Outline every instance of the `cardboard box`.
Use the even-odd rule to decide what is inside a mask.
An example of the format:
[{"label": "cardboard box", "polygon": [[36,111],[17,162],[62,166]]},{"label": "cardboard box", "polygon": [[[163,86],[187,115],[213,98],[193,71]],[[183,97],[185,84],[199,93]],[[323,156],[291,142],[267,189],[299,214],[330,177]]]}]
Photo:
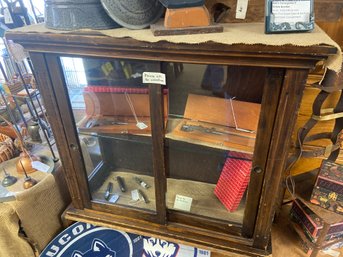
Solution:
[{"label": "cardboard box", "polygon": [[318,205],[328,210],[333,211],[340,214],[343,214],[343,165],[339,164],[325,160],[322,163],[315,185],[312,192],[311,199],[311,203]]}]

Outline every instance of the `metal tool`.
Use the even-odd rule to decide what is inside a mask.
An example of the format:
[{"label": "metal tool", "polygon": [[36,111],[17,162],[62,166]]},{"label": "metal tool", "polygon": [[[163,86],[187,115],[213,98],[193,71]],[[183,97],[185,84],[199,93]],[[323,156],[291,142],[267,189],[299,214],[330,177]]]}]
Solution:
[{"label": "metal tool", "polygon": [[16,183],[17,182],[17,178],[13,176],[12,176],[8,173],[7,172],[4,167],[3,170],[3,171],[5,175],[4,179],[2,181],[2,186],[7,187],[12,185]]},{"label": "metal tool", "polygon": [[121,125],[128,125],[128,123],[127,122],[117,121],[100,120],[94,119],[88,120],[85,126],[87,128],[97,127],[101,126],[110,125],[116,125],[120,126]]},{"label": "metal tool", "polygon": [[113,183],[111,182],[109,182],[106,190],[104,196],[104,198],[108,201],[112,192],[113,187]]},{"label": "metal tool", "polygon": [[231,134],[228,132],[223,132],[219,131],[214,128],[208,128],[201,125],[189,125],[185,124],[181,126],[181,131],[188,132],[198,131],[204,133],[218,135],[226,135]]},{"label": "metal tool", "polygon": [[138,189],[138,192],[140,196],[144,201],[145,203],[149,203],[149,200],[146,195],[142,190]]},{"label": "metal tool", "polygon": [[[229,135],[241,137],[246,138],[252,138],[252,136],[247,135],[249,134],[243,135],[243,134],[230,131],[220,131],[212,127],[212,128],[201,126],[203,125],[193,125],[183,124],[181,127],[181,131],[186,132],[192,132],[197,131],[203,133],[215,135]],[[243,131],[241,132],[246,132],[250,134],[251,134],[251,132]],[[240,129],[239,131],[241,131]]]},{"label": "metal tool", "polygon": [[37,184],[37,181],[34,179],[27,175],[24,165],[23,165],[21,160],[19,160],[20,163],[22,167],[23,171],[25,175],[25,177],[23,185],[24,189],[27,189],[32,187]]},{"label": "metal tool", "polygon": [[119,187],[122,192],[126,192],[126,188],[125,183],[123,178],[119,176],[117,176],[117,180]]},{"label": "metal tool", "polygon": [[150,188],[150,185],[149,185],[141,179],[138,177],[134,177],[134,180],[140,185],[144,188],[146,189]]}]

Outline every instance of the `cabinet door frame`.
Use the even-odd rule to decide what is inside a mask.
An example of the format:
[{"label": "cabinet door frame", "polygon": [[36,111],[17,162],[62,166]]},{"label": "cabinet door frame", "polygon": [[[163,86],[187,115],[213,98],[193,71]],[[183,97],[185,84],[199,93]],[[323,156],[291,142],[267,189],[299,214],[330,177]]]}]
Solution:
[{"label": "cabinet door frame", "polygon": [[[168,220],[174,222],[180,221],[190,225],[200,222],[204,228],[208,228],[238,236],[242,234],[248,238],[252,238],[257,225],[264,227],[268,221],[263,219],[259,208],[268,160],[268,152],[270,148],[278,104],[281,94],[285,69],[279,68],[270,69],[265,81],[262,107],[256,140],[255,151],[259,153],[253,156],[253,171],[255,167],[261,168],[261,172],[252,172],[248,190],[247,202],[242,224],[232,224],[231,228],[226,228],[228,222],[216,221],[210,218],[198,218],[191,215],[167,211],[165,198],[166,186],[164,146],[163,142],[164,138],[161,122],[163,111],[163,99],[160,87],[155,85],[150,85],[150,103],[152,114],[153,160],[161,159],[153,164],[155,182],[162,181],[155,190],[157,199],[162,202],[157,206],[156,214],[142,210],[135,210],[119,206],[113,206],[109,204],[101,204],[91,200],[88,183],[75,124],[61,67],[59,57],[64,56],[75,56],[75,55],[47,53],[32,53],[34,67],[38,66],[47,73],[49,80],[40,77],[40,83],[47,85],[52,94],[44,97],[53,101],[52,108],[57,108],[60,115],[56,115],[58,126],[62,131],[53,131],[61,141],[58,146],[64,160],[71,156],[67,163],[62,163],[67,166],[66,174],[74,205],[78,209],[87,209],[144,220],[160,224],[166,224]],[[162,61],[174,61],[185,62],[185,58],[181,55],[177,61],[172,53],[166,53]],[[235,58],[221,59],[219,65],[235,65]],[[216,63],[215,56],[205,59],[202,64],[211,64]],[[187,62],[200,63],[197,57],[188,56]],[[109,58],[109,56],[91,55],[95,58]],[[37,63],[44,60],[45,65]],[[136,57],[139,61],[143,54]],[[150,59],[149,55],[142,59]],[[136,58],[130,55],[129,59]],[[267,173],[272,173],[269,168]],[[115,53],[111,57],[116,58]],[[83,57],[83,55],[76,56]]]}]

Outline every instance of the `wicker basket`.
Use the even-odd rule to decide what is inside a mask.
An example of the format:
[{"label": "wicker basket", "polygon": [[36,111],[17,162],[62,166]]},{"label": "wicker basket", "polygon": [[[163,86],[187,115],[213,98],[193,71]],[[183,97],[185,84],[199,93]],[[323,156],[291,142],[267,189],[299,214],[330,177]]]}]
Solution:
[{"label": "wicker basket", "polygon": [[10,159],[13,158],[14,154],[14,145],[12,139],[8,136],[0,133],[0,163],[1,163]]}]

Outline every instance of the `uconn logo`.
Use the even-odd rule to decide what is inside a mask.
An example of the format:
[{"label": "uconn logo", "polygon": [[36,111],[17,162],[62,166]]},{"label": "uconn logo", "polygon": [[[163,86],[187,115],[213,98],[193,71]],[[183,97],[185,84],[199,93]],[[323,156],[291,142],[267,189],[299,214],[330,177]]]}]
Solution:
[{"label": "uconn logo", "polygon": [[143,249],[143,240],[141,236],[123,232],[103,227],[99,227],[89,224],[79,222],[66,229],[51,242],[42,253],[39,257],[141,257]]},{"label": "uconn logo", "polygon": [[144,237],[144,253],[145,257],[176,257],[180,247],[178,244],[173,243],[163,240],[150,237],[146,237],[145,239]]}]

